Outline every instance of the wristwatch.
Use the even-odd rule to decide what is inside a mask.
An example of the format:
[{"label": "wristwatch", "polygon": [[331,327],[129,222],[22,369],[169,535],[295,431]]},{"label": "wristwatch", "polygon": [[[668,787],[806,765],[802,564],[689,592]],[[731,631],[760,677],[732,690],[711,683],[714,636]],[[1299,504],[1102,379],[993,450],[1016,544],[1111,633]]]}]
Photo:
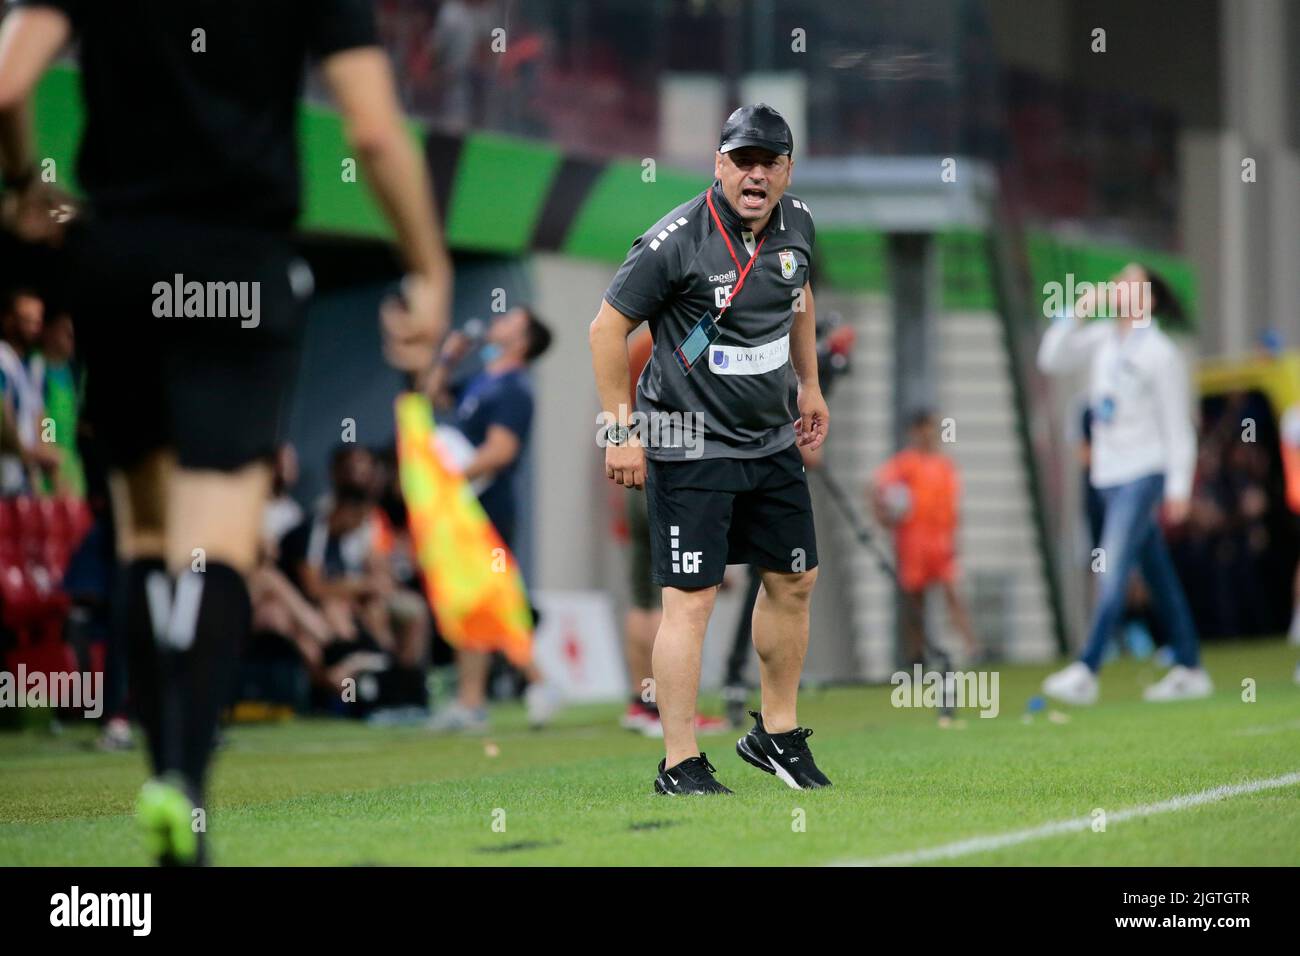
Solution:
[{"label": "wristwatch", "polygon": [[620,446],[627,444],[629,439],[630,434],[629,430],[625,425],[617,424],[612,424],[607,427],[605,434],[606,441],[609,445]]}]

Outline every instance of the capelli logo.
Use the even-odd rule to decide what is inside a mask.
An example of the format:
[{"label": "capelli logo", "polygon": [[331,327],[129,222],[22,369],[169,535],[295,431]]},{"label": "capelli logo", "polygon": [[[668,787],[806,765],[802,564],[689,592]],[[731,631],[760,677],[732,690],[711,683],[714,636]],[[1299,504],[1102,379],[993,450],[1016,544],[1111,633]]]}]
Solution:
[{"label": "capelli logo", "polygon": [[51,898],[50,926],[67,928],[130,927],[134,936],[148,936],[151,931],[151,893],[81,893],[77,885],[73,885],[68,893],[56,893]]}]

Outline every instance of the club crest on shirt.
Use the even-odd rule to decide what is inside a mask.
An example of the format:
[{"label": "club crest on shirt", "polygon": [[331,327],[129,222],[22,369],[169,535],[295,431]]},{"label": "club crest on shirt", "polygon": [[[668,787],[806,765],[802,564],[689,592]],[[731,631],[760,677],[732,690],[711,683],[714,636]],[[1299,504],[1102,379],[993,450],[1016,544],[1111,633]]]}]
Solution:
[{"label": "club crest on shirt", "polygon": [[779,252],[779,259],[781,267],[781,274],[784,279],[789,279],[794,276],[797,268],[797,262],[795,254],[792,250],[783,250]]}]

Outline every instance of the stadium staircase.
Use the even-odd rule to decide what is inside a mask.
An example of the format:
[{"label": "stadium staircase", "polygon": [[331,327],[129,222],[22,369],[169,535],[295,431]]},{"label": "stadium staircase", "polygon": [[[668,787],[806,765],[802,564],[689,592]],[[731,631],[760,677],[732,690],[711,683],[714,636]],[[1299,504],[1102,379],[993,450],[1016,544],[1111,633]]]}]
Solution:
[{"label": "stadium staircase", "polygon": [[[994,657],[1019,661],[1047,660],[1057,653],[1050,587],[1038,543],[1030,474],[1024,465],[1016,396],[1001,318],[995,311],[943,311],[939,324],[937,412],[955,420],[956,441],[945,448],[959,466],[963,480],[962,523],[959,542],[964,575],[962,584],[980,641]],[[892,454],[893,336],[889,300],[882,295],[861,298],[851,318],[857,334],[852,373],[839,383],[832,398],[837,438],[828,444],[828,465],[848,489],[865,489],[874,470]],[[850,570],[851,589],[848,598],[860,672],[867,680],[884,680],[895,670],[897,626],[893,584],[845,523],[834,523],[832,548]],[[934,600],[929,613],[931,637],[954,652],[960,647],[940,600]],[[882,545],[892,554],[890,536],[870,522]]]}]

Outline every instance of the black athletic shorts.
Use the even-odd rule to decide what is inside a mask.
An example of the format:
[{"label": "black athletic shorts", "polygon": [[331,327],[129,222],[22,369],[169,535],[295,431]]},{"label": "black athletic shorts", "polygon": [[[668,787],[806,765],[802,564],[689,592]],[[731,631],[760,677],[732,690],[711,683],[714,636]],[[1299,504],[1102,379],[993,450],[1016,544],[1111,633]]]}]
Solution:
[{"label": "black athletic shorts", "polygon": [[[109,467],[128,468],[156,449],[173,448],[182,468],[232,470],[271,455],[281,437],[299,361],[306,302],[312,291],[312,274],[286,234],[160,218],[123,221],[91,220],[80,224],[67,236],[77,350],[87,368],[85,419],[105,448]],[[202,315],[185,315],[186,306]]]},{"label": "black athletic shorts", "polygon": [[727,564],[753,564],[765,569],[793,573],[817,567],[816,541],[810,496],[802,458],[795,444],[767,457],[748,459],[717,458],[679,461],[648,461],[646,486],[650,528],[653,581],[658,585],[689,589],[719,585]]}]

